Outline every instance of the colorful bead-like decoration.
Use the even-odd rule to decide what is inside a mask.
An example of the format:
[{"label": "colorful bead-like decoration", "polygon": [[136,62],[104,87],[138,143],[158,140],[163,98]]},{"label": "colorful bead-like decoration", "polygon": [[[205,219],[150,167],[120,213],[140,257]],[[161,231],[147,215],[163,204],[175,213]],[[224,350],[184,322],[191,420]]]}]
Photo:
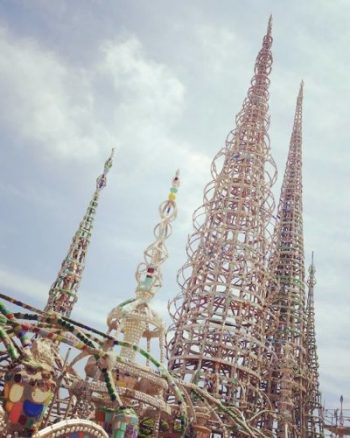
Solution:
[{"label": "colorful bead-like decoration", "polygon": [[15,366],[6,373],[5,377],[4,394],[5,408],[11,428],[13,432],[21,432],[22,436],[31,436],[33,426],[42,420],[44,414],[47,407],[50,403],[53,396],[56,385],[53,372],[48,366],[39,364],[31,361],[23,362]]},{"label": "colorful bead-like decoration", "polygon": [[[7,319],[7,323],[12,327],[13,332],[19,336],[20,330],[37,334],[41,337],[53,341],[62,341],[79,349],[90,353],[98,360],[104,356],[105,352],[102,348],[107,338],[114,345],[119,345],[137,351],[159,369],[160,375],[166,378],[179,400],[186,424],[186,406],[184,399],[173,377],[160,363],[144,350],[136,345],[118,340],[86,325],[72,321],[66,318],[62,318],[56,314],[46,314],[28,305],[0,293],[0,297],[38,314],[15,313],[13,319]],[[45,408],[50,402],[54,389],[55,382],[50,391],[47,385],[49,373],[43,369],[41,377],[36,375],[41,366],[32,362],[28,363],[23,362],[13,368],[5,375],[4,390],[3,396],[4,400],[4,406],[7,416],[12,419],[11,425],[25,436],[24,431],[29,437],[32,429],[38,421],[38,417],[29,417],[28,413],[35,414],[41,409],[36,405],[44,405],[40,418],[44,414]],[[120,398],[116,390],[113,377],[110,371],[101,369],[111,400],[121,404]],[[22,399],[16,402],[10,402],[9,397],[11,389],[14,384],[24,387]],[[18,321],[19,319],[36,321],[35,325]],[[121,356],[116,356],[117,362],[126,363]],[[7,332],[3,330],[4,334],[12,346],[12,342]],[[149,275],[153,274],[157,271],[150,266]],[[29,400],[30,404],[26,403],[26,413],[23,405],[25,400]],[[91,333],[96,333],[101,336],[103,341],[95,336]],[[122,304],[134,302],[134,298]],[[84,331],[78,329],[76,325],[84,329]],[[77,342],[74,338],[75,337],[82,342]],[[14,392],[16,397],[18,387]]]},{"label": "colorful bead-like decoration", "polygon": [[143,417],[140,422],[140,435],[145,438],[151,438],[153,434],[153,432],[155,428],[155,419],[150,417],[149,417],[145,416],[147,417]]},{"label": "colorful bead-like decoration", "polygon": [[113,422],[112,433],[111,438],[137,438],[138,434],[139,426],[139,421],[138,417],[136,413],[132,408],[128,407],[120,407],[115,414],[113,418]]},{"label": "colorful bead-like decoration", "polygon": [[86,435],[82,432],[74,432],[70,433],[63,438],[82,438],[89,437],[89,435]]},{"label": "colorful bead-like decoration", "polygon": [[150,289],[153,283],[154,279],[155,268],[152,266],[148,266],[146,273],[146,277],[143,281],[143,283],[142,283],[145,289]]},{"label": "colorful bead-like decoration", "polygon": [[166,213],[169,214],[171,210],[172,204],[174,204],[176,200],[176,194],[178,190],[179,184],[180,186],[179,171],[177,171],[175,176],[173,180],[172,181],[172,185],[169,192],[168,197],[169,204],[166,209]]},{"label": "colorful bead-like decoration", "polygon": [[93,436],[88,433],[80,432],[72,432],[64,436],[64,438],[90,438]]},{"label": "colorful bead-like decoration", "polygon": [[3,330],[0,326],[0,339],[4,344],[9,355],[12,361],[13,360],[14,361],[18,359],[19,355],[14,346],[10,338],[6,332],[7,331]]},{"label": "colorful bead-like decoration", "polygon": [[113,401],[113,402],[118,400],[118,402],[121,406],[122,403],[118,394],[115,386],[114,379],[110,370],[104,369],[101,370],[101,371],[105,381],[108,393],[110,397],[111,401]]},{"label": "colorful bead-like decoration", "polygon": [[112,434],[112,429],[113,417],[115,413],[115,411],[107,408],[102,407],[98,409],[97,409],[95,413],[95,422],[99,425],[110,435]]}]

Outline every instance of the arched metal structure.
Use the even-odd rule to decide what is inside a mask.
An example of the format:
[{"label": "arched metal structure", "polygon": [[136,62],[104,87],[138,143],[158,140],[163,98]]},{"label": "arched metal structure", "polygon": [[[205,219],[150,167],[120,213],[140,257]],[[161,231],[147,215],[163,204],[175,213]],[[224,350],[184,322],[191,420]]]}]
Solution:
[{"label": "arched metal structure", "polygon": [[81,419],[70,419],[68,420],[64,420],[60,422],[47,427],[34,434],[32,438],[66,438],[80,436],[80,434],[83,434],[84,438],[109,438],[109,436],[104,430],[104,429],[92,421]]}]

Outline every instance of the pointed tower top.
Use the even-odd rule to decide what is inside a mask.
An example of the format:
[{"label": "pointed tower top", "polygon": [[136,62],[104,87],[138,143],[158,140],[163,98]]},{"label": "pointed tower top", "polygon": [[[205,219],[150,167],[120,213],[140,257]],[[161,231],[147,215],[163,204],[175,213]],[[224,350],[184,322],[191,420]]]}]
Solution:
[{"label": "pointed tower top", "polygon": [[104,169],[102,175],[99,176],[96,181],[96,190],[102,190],[106,185],[106,176],[112,166],[113,163],[113,159],[115,148],[112,148],[111,153],[109,157],[106,161],[104,165]]},{"label": "pointed tower top", "polygon": [[291,138],[290,152],[295,153],[294,148],[298,149],[301,155],[301,149],[302,143],[301,139],[302,135],[302,120],[303,104],[304,82],[305,81],[301,81],[299,90],[297,98],[294,119],[294,124],[292,133]]},{"label": "pointed tower top", "polygon": [[[260,142],[255,139],[266,136],[269,125],[268,107],[270,78],[269,78],[272,68],[273,59],[271,50],[273,39],[271,35],[272,17],[270,17],[268,25],[267,32],[263,37],[262,46],[257,55],[254,67],[254,74],[250,82],[250,87],[243,103],[241,111],[237,114],[235,119],[236,123],[235,129],[231,130],[228,135],[226,141],[226,147],[238,147],[242,150],[247,148],[252,152],[251,147],[255,150],[261,147]],[[253,129],[257,131],[255,135],[248,134],[244,134],[245,129],[251,130],[254,125]],[[241,141],[246,135],[251,138],[250,145],[245,141]],[[275,176],[270,180],[275,181]],[[216,168],[214,163],[213,168]]]},{"label": "pointed tower top", "polygon": [[304,81],[302,80],[300,84],[300,86],[298,96],[298,102],[301,101],[302,101],[303,97],[304,85]]},{"label": "pointed tower top", "polygon": [[[272,35],[272,14],[269,19],[266,33],[263,38],[262,48],[260,50],[257,56],[255,67],[255,73],[261,75],[268,76],[271,71],[272,62],[272,58],[271,49],[273,40]],[[258,84],[262,78],[255,78]],[[267,78],[264,78],[265,83]],[[264,83],[264,89],[266,86]],[[268,88],[269,80],[267,86]],[[260,86],[263,84],[261,82]]]},{"label": "pointed tower top", "polygon": [[55,281],[52,285],[49,292],[49,298],[44,311],[53,311],[61,313],[64,316],[69,317],[74,305],[78,298],[78,290],[81,280],[82,273],[85,267],[85,260],[91,236],[100,191],[106,186],[107,178],[107,174],[112,166],[112,161],[114,153],[114,147],[109,158],[105,161],[103,173],[96,179],[96,188],[85,214],[73,239],[67,255],[63,261]]},{"label": "pointed tower top", "polygon": [[315,286],[316,282],[315,276],[316,270],[314,263],[314,253],[312,250],[311,264],[309,267],[309,277],[307,281],[307,283],[309,287],[309,296],[311,292],[313,295],[313,286]]},{"label": "pointed tower top", "polygon": [[273,19],[272,14],[271,14],[268,21],[267,34],[267,35],[271,36],[272,30],[272,23]]}]

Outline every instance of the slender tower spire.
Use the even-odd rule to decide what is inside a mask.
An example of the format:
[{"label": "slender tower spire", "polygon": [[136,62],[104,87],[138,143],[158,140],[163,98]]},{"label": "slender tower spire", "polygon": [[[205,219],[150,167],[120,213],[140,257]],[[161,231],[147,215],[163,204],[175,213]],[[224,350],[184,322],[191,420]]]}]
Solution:
[{"label": "slender tower spire", "polygon": [[107,180],[106,176],[112,165],[114,150],[113,148],[111,154],[105,163],[103,173],[97,178],[96,185],[96,189],[93,195],[86,212],[80,224],[78,229],[73,238],[68,253],[62,263],[56,279],[50,288],[48,301],[44,311],[53,311],[61,313],[64,316],[69,317],[78,298],[78,289],[80,284],[82,273],[85,267],[85,260],[91,237],[92,229],[100,192],[106,185]]},{"label": "slender tower spire", "polygon": [[273,301],[273,306],[278,316],[278,325],[274,334],[274,349],[276,361],[271,378],[269,389],[271,399],[275,404],[279,418],[277,435],[283,437],[305,436],[304,408],[303,403],[305,392],[305,379],[306,375],[304,342],[305,296],[304,248],[303,237],[302,166],[302,117],[303,85],[302,81],[297,99],[296,108],[288,155],[279,204],[274,239],[275,248],[272,263],[274,274],[279,283],[277,291]]},{"label": "slender tower spire", "polygon": [[[249,417],[259,409],[260,392],[259,385],[266,355],[264,355],[265,305],[267,272],[265,262],[268,249],[266,232],[274,206],[271,188],[276,176],[273,160],[270,155],[269,139],[267,133],[269,125],[268,106],[270,75],[272,62],[271,18],[261,49],[256,59],[255,72],[242,109],[236,117],[236,126],[228,135],[225,147],[220,150],[214,159],[211,170],[213,179],[205,188],[203,205],[194,213],[194,231],[189,239],[187,247],[188,260],[179,272],[178,280],[182,290],[170,305],[170,310],[174,323],[169,329],[168,338],[169,368],[185,381],[195,383],[226,403],[235,404]],[[267,164],[272,164],[273,175]]]},{"label": "slender tower spire", "polygon": [[[160,359],[163,363],[165,327],[161,317],[150,306],[152,299],[162,284],[161,266],[169,256],[164,242],[171,235],[172,227],[171,223],[175,220],[177,214],[176,195],[180,184],[179,171],[177,171],[172,183],[167,200],[162,203],[159,208],[160,216],[160,221],[154,229],[155,241],[147,247],[144,253],[144,261],[138,265],[135,276],[137,281],[137,285],[135,293],[136,297],[125,302],[112,309],[108,316],[107,321],[109,332],[115,330],[117,338],[120,333],[124,334],[124,341],[134,345],[138,345],[142,337],[147,339],[147,348],[149,351],[152,338],[159,338]],[[133,361],[136,353],[133,349],[123,347],[121,350],[121,356]]]},{"label": "slender tower spire", "polygon": [[312,253],[312,261],[309,270],[309,276],[307,281],[308,289],[308,294],[306,310],[306,322],[305,339],[307,359],[308,379],[306,401],[307,429],[307,433],[305,436],[308,438],[316,438],[324,436],[323,429],[323,422],[321,416],[321,394],[319,388],[319,365],[318,360],[316,339],[315,324],[314,292],[314,288],[316,284],[315,273],[316,271],[314,263],[314,253]]}]

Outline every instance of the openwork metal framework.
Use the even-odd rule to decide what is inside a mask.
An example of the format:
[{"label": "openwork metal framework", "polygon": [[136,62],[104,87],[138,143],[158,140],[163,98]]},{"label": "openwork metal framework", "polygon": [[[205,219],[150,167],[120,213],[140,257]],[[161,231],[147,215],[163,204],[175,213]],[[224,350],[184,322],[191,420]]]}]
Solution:
[{"label": "openwork metal framework", "polygon": [[[171,222],[175,219],[177,211],[175,199],[179,184],[178,172],[173,180],[168,199],[160,205],[160,222],[155,228],[155,241],[145,250],[143,263],[138,266],[136,296],[112,310],[108,318],[109,332],[106,334],[54,312],[45,312],[1,294],[1,298],[31,313],[13,312],[0,302],[0,336],[6,349],[10,364],[4,371],[5,412],[0,410],[0,423],[6,433],[20,432],[25,436],[62,436],[74,438],[77,433],[95,438],[132,436],[149,437],[165,436],[169,438],[183,437],[186,432],[191,436],[208,437],[212,429],[219,427],[223,437],[229,438],[231,430],[239,428],[242,437],[265,437],[253,424],[243,417],[241,411],[233,406],[227,407],[206,391],[194,385],[175,379],[162,363],[164,328],[161,318],[150,308],[150,301],[161,284],[161,265],[168,256],[164,241],[171,235]],[[151,353],[149,340],[154,337],[159,338],[160,360],[155,358]],[[73,360],[66,355],[59,368],[57,362],[67,345],[73,350]],[[139,346],[142,337],[147,338],[147,352]],[[78,371],[81,362],[86,360],[84,377]],[[36,409],[41,414],[31,419],[31,412]],[[124,336],[122,341],[111,334],[112,329],[117,336]],[[60,397],[60,391],[65,392],[65,398]]]},{"label": "openwork metal framework", "polygon": [[[178,171],[173,179],[168,198],[159,206],[160,220],[154,230],[155,240],[145,249],[143,262],[137,266],[135,295],[113,308],[107,318],[107,334],[70,318],[77,296],[100,192],[105,186],[107,174],[112,164],[113,151],[97,181],[95,192],[50,292],[47,306],[43,311],[0,292],[0,298],[10,304],[0,303],[0,436],[46,437],[135,438],[244,438],[323,438],[323,427],[340,435],[348,431],[342,397],[339,418],[337,410],[331,413],[321,409],[316,343],[314,302],[315,268],[313,261],[309,270],[307,303],[305,305],[305,284],[302,203],[302,118],[303,82],[299,90],[288,156],[276,218],[272,216],[275,206],[271,190],[276,178],[276,168],[270,153],[268,108],[272,42],[270,17],[247,96],[223,147],[214,158],[211,169],[213,180],[205,187],[203,203],[193,215],[194,231],[187,243],[188,260],[177,275],[182,291],[168,306],[174,322],[169,329],[167,347],[169,368],[164,364],[165,326],[160,315],[152,308],[152,299],[162,285],[161,267],[168,256],[166,241],[171,234],[173,221],[177,215],[176,197],[180,182]],[[154,350],[152,343],[154,339],[159,343]]]},{"label": "openwork metal framework", "polygon": [[314,255],[312,252],[312,261],[309,270],[309,276],[307,280],[308,290],[308,294],[306,310],[306,321],[305,340],[307,359],[308,376],[305,409],[307,426],[306,424],[307,432],[306,437],[313,438],[322,437],[324,432],[322,417],[321,395],[319,385],[319,365],[318,361],[316,337],[315,322],[314,289],[316,284],[314,259]]},{"label": "openwork metal framework", "polygon": [[[171,222],[175,220],[177,213],[176,199],[178,188],[180,184],[179,173],[178,170],[172,181],[168,199],[159,206],[160,221],[154,229],[155,241],[147,247],[144,253],[144,261],[138,265],[135,276],[137,281],[137,287],[135,292],[136,298],[127,301],[112,309],[108,316],[107,321],[109,332],[115,331],[117,338],[122,332],[124,335],[124,341],[133,344],[138,344],[143,337],[147,342],[147,349],[150,353],[150,345],[153,338],[159,339],[160,359],[162,363],[164,360],[164,346],[165,326],[160,316],[151,308],[150,303],[156,292],[162,285],[162,279],[161,266],[168,257],[168,252],[164,242],[170,237],[172,230]],[[131,360],[136,356],[134,351],[124,347],[121,351],[121,356]]]},{"label": "openwork metal framework", "polygon": [[274,203],[271,187],[276,178],[276,169],[270,154],[268,131],[269,126],[268,105],[270,81],[268,77],[271,71],[272,59],[271,48],[272,42],[270,18],[266,35],[256,60],[254,75],[241,111],[236,115],[236,127],[228,135],[225,147],[220,150],[214,159],[211,170],[213,179],[205,188],[203,205],[195,211],[193,218],[194,231],[189,239],[187,247],[188,260],[179,272],[178,279],[182,291],[170,304],[169,309],[174,322],[168,332],[168,349],[169,369],[185,382],[190,382],[205,390],[225,403],[239,407],[247,419],[261,409],[263,403],[260,385],[267,366],[267,358],[265,341],[266,319],[269,312],[266,306],[267,284],[270,276],[265,265],[269,249],[268,238]]},{"label": "openwork metal framework", "polygon": [[268,386],[269,398],[275,407],[278,417],[276,432],[281,437],[289,436],[293,437],[306,436],[305,405],[304,407],[307,379],[306,353],[304,340],[305,326],[305,286],[303,228],[302,205],[302,117],[303,83],[301,83],[297,101],[293,127],[286,166],[277,213],[277,221],[274,237],[274,252],[271,267],[274,271],[274,276],[278,282],[277,290],[273,291],[273,307],[278,319],[278,324],[273,337],[273,345],[275,361]]},{"label": "openwork metal framework", "polygon": [[109,170],[111,168],[114,151],[113,149],[111,155],[105,163],[103,173],[97,178],[96,185],[96,189],[93,195],[86,212],[80,224],[78,229],[73,238],[68,253],[62,263],[56,279],[52,285],[49,292],[49,298],[44,311],[53,311],[58,312],[64,316],[69,317],[78,298],[78,290],[81,280],[82,273],[85,267],[85,261],[91,236],[96,209],[98,205],[99,195],[101,191],[106,185],[107,180],[106,177]]}]

